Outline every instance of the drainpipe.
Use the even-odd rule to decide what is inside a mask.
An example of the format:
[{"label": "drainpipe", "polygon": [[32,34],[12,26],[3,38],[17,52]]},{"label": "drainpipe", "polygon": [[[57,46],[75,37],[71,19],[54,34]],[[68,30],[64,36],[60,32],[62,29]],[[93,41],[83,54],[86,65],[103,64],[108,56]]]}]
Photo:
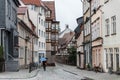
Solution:
[{"label": "drainpipe", "polygon": [[83,44],[84,56],[84,68],[86,68],[86,54],[85,45],[84,41],[85,43],[85,37],[84,24],[84,2],[85,1],[81,0],[83,8]]}]

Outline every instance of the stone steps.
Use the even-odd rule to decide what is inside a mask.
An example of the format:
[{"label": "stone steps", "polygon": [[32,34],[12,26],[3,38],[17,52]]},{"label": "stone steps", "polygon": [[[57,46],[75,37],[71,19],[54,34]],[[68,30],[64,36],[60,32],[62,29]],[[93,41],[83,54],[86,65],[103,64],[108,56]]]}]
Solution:
[{"label": "stone steps", "polygon": [[19,65],[18,61],[10,60],[11,61],[6,61],[5,64],[5,71],[18,71],[19,69]]}]

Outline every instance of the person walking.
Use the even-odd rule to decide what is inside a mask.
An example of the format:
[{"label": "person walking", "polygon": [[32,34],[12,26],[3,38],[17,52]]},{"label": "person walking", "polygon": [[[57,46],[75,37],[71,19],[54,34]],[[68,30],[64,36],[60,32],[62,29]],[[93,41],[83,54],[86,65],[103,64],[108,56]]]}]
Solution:
[{"label": "person walking", "polygon": [[44,72],[45,70],[46,72],[46,63],[47,65],[46,61],[42,61],[43,65]]}]

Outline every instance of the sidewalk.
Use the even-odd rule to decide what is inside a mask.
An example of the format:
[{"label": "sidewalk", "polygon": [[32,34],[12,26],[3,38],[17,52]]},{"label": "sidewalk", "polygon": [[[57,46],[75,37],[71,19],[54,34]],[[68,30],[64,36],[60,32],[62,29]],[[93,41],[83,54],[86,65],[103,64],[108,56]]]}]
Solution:
[{"label": "sidewalk", "polygon": [[4,72],[0,73],[0,80],[5,79],[27,79],[31,78],[36,77],[38,73],[40,70],[40,69],[33,70],[30,74],[29,71],[29,69],[23,69],[17,72]]},{"label": "sidewalk", "polygon": [[[68,72],[71,72],[72,74],[76,74],[81,77],[86,78],[84,77],[90,78],[94,80],[120,80],[120,75],[113,74],[105,73],[101,73],[99,72],[97,73],[93,71],[81,70],[76,68],[76,66],[62,65],[64,70]],[[66,67],[66,68],[65,69],[65,67]]]}]

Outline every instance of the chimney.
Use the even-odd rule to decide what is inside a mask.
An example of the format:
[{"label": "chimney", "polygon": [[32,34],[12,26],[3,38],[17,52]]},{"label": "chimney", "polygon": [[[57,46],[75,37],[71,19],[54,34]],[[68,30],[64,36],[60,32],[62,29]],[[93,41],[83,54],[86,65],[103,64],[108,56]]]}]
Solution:
[{"label": "chimney", "polygon": [[69,28],[69,26],[70,25],[66,24],[66,28]]},{"label": "chimney", "polygon": [[70,35],[72,35],[72,32],[70,30]]}]

